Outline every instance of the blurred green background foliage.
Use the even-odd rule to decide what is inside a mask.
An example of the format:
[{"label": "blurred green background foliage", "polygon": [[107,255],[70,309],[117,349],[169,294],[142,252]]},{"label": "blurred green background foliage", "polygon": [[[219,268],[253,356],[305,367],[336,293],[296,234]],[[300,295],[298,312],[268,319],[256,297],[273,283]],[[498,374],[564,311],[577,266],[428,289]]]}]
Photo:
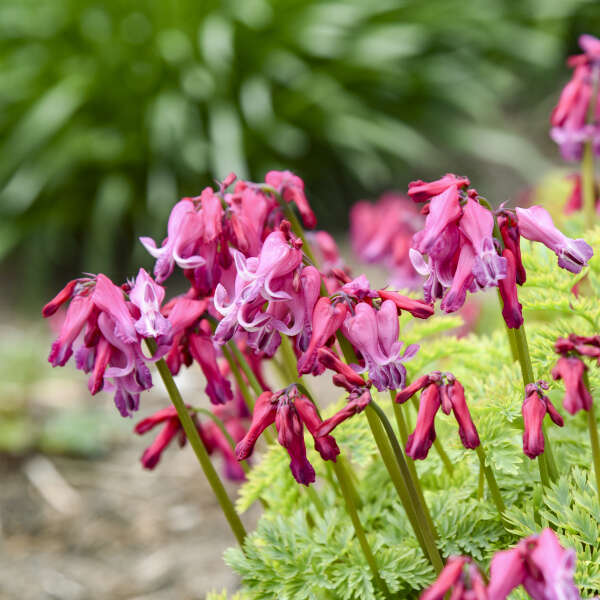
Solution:
[{"label": "blurred green background foliage", "polygon": [[0,259],[9,282],[6,297],[36,306],[64,280],[84,271],[103,270],[117,279],[134,273],[135,265],[152,265],[136,238],[141,234],[162,237],[171,206],[181,195],[193,195],[230,171],[257,180],[270,168],[289,168],[304,178],[321,226],[342,229],[350,203],[388,188],[402,189],[415,177],[435,177],[448,170],[469,174],[478,188],[498,203],[559,161],[557,151],[547,139],[548,115],[569,72],[563,63],[581,32],[600,32],[599,3],[576,0],[352,0],[344,2],[300,0],[161,1],[157,0],[4,0],[0,5]]}]

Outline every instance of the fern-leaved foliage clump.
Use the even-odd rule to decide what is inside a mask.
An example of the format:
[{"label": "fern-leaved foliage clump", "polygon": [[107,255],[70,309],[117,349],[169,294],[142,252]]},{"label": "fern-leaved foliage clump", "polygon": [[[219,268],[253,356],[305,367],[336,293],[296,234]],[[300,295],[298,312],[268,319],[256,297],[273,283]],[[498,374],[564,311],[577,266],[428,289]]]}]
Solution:
[{"label": "fern-leaved foliage clump", "polygon": [[[577,279],[555,266],[556,257],[540,245],[525,243],[522,248],[528,279],[520,291],[535,378],[545,380],[551,385],[549,394],[566,420],[563,429],[548,425],[547,430],[560,472],[558,480],[543,492],[537,465],[522,452],[522,418],[523,384],[518,364],[514,362],[503,327],[486,336],[472,335],[458,339],[454,332],[461,321],[441,314],[428,321],[407,323],[401,334],[406,343],[421,343],[420,352],[407,366],[410,379],[433,369],[453,372],[464,385],[466,397],[489,462],[495,473],[507,508],[504,526],[492,503],[486,486],[483,499],[478,494],[479,464],[475,453],[462,447],[453,418],[440,415],[436,423],[437,434],[455,467],[451,477],[433,448],[427,459],[416,464],[438,534],[442,555],[469,555],[487,569],[492,554],[547,526],[553,527],[563,545],[577,549],[576,581],[584,598],[600,595],[600,506],[593,476],[585,412],[570,417],[562,408],[563,382],[553,382],[550,373],[557,358],[553,348],[556,338],[575,332],[586,336],[598,332],[600,305],[595,299],[600,291],[600,258],[597,253]],[[242,579],[241,599],[370,599],[380,597],[358,544],[328,464],[319,460],[311,448],[308,457],[317,470],[319,494],[326,509],[319,516],[304,489],[293,480],[288,468],[289,458],[283,448],[272,444],[251,473],[238,498],[238,508],[243,511],[261,497],[267,505],[255,531],[248,536],[243,549],[231,548],[226,553],[226,561]],[[378,455],[363,414],[345,421],[336,431],[336,439],[349,460],[362,503],[359,513],[383,578],[396,598],[413,598],[434,579],[434,570],[422,554],[385,468]],[[593,396],[600,390],[600,371],[592,365],[588,375]],[[595,250],[600,246],[600,227],[584,236]],[[416,418],[410,401],[402,407],[410,425]],[[379,402],[393,416],[388,396],[380,395]],[[594,294],[573,294],[575,282],[583,289],[593,290]],[[343,403],[342,398],[325,412],[332,413]],[[526,597],[517,589],[510,598]]]}]

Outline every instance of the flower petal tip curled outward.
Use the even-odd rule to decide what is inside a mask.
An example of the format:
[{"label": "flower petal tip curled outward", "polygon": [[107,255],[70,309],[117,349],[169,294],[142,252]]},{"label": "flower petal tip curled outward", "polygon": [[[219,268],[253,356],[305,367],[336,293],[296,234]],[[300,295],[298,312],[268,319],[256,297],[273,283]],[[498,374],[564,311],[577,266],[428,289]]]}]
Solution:
[{"label": "flower petal tip curled outward", "polygon": [[527,209],[517,207],[516,211],[518,219],[519,230],[522,236],[531,241],[542,243],[557,255],[559,266],[573,273],[579,273],[593,255],[593,249],[582,239],[572,239],[567,237],[555,227],[552,218],[546,209],[540,206],[533,206]]}]

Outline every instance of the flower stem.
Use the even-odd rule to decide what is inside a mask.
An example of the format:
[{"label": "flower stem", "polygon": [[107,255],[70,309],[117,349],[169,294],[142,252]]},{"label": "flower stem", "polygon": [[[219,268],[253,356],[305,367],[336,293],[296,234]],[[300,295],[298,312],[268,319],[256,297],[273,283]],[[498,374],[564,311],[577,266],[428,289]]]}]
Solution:
[{"label": "flower stem", "polygon": [[478,484],[477,493],[477,497],[479,500],[483,499],[484,493],[484,488],[485,478],[483,468],[481,464],[480,463],[479,473]]},{"label": "flower stem", "polygon": [[480,445],[475,448],[479,459],[481,469],[485,476],[494,502],[501,518],[504,522],[504,518],[503,514],[506,508],[501,496],[499,488],[493,472],[490,466],[486,462],[486,455],[483,447]]},{"label": "flower stem", "polygon": [[401,473],[393,455],[392,449],[386,437],[382,426],[374,411],[367,407],[365,411],[370,428],[382,459],[407,515],[416,537],[426,558],[433,564],[419,523],[416,516],[414,507],[409,495],[405,482],[402,477]]},{"label": "flower stem", "polygon": [[[588,426],[590,438],[596,483],[597,491],[599,499],[600,501],[600,445],[598,435],[598,430],[593,401],[588,412]],[[591,393],[587,372],[584,371],[584,384]]]},{"label": "flower stem", "polygon": [[584,144],[583,156],[581,166],[582,203],[583,205],[584,221],[587,226],[592,226],[595,222],[596,217],[595,196],[594,190],[595,186],[594,154],[593,152],[592,143],[589,141]]},{"label": "flower stem", "polygon": [[243,354],[239,349],[234,341],[230,341],[229,346],[238,362],[255,394],[258,396],[265,390],[263,389]]},{"label": "flower stem", "polygon": [[254,401],[251,394],[250,394],[246,383],[243,379],[237,363],[230,353],[228,348],[224,345],[222,349],[223,354],[229,365],[234,378],[239,388],[247,408],[250,413],[252,413],[254,408]]},{"label": "flower stem", "polygon": [[[222,482],[214,468],[204,445],[185,405],[172,375],[164,359],[160,359],[155,363],[172,403],[176,409],[181,424],[209,483],[238,542],[242,546],[246,535],[246,531]],[[151,339],[146,340],[148,348],[152,354],[156,353],[157,346],[155,341]]]},{"label": "flower stem", "polygon": [[[524,386],[535,381],[532,367],[524,325],[516,329],[507,329],[508,333],[514,335],[515,345],[517,352],[517,357],[520,364]],[[538,462],[542,484],[546,487],[545,481],[555,481],[558,477],[558,473],[547,431],[542,426],[545,443],[545,452],[539,455]]]},{"label": "flower stem", "polygon": [[424,541],[433,566],[438,574],[443,568],[443,563],[435,542],[436,535],[435,530],[432,526],[432,519],[425,504],[421,502],[420,498],[410,474],[406,459],[395,435],[392,427],[387,417],[384,412],[373,399],[367,409],[375,412],[381,423],[386,433],[409,495],[410,501],[412,503],[419,526],[422,532]]},{"label": "flower stem", "polygon": [[333,466],[345,503],[347,511],[352,521],[357,538],[377,585],[382,591],[387,598],[391,598],[391,594],[385,582],[380,576],[376,561],[361,523],[354,500],[353,485],[345,468],[341,462],[335,462]]},{"label": "flower stem", "polygon": [[[450,476],[452,476],[454,471],[454,466],[444,448],[440,440],[436,437],[433,444],[434,448],[438,454]],[[412,401],[414,407],[418,415],[419,407],[419,402],[416,396],[413,396]]]},{"label": "flower stem", "polygon": [[[412,481],[419,497],[420,502],[425,509],[426,516],[429,522],[429,526],[435,537],[435,527],[427,506],[423,493],[414,460],[410,457],[406,457],[406,460]],[[390,396],[402,442],[403,447],[406,447],[408,435],[408,430],[401,407],[395,401],[395,393],[390,390]]]}]

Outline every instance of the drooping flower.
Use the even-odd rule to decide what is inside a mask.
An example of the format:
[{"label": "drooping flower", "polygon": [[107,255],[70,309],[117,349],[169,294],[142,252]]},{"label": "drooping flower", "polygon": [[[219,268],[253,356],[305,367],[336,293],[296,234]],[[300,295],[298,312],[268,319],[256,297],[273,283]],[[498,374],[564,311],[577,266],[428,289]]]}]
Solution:
[{"label": "drooping flower", "polygon": [[423,217],[413,202],[405,196],[394,193],[385,193],[375,204],[364,201],[356,203],[350,211],[350,238],[353,250],[361,261],[382,266],[390,272],[390,282],[393,287],[403,289],[415,289],[420,285],[420,279],[411,264],[408,256],[413,235],[423,226]]},{"label": "drooping flower", "polygon": [[309,229],[313,229],[316,225],[316,217],[306,198],[304,190],[304,183],[301,178],[289,171],[269,171],[265,177],[265,184],[273,187],[286,203],[294,202],[296,205],[301,216],[304,226]]},{"label": "drooping flower", "polygon": [[452,589],[451,600],[487,600],[487,593],[485,583],[482,576],[477,567],[470,558],[461,556],[451,556],[448,559],[444,568],[438,576],[437,580],[421,594],[420,600],[443,600],[447,593]]},{"label": "drooping flower", "polygon": [[584,374],[587,369],[587,367],[583,361],[576,357],[560,357],[552,371],[552,375],[553,379],[558,380],[563,379],[565,388],[565,395],[563,401],[563,408],[572,415],[576,414],[580,410],[584,410],[589,411],[592,405],[593,400],[591,395],[584,382]]},{"label": "drooping flower", "polygon": [[184,198],[173,207],[168,222],[168,234],[161,247],[157,247],[156,241],[148,237],[141,237],[140,241],[151,255],[157,259],[154,269],[154,274],[157,282],[162,283],[170,276],[176,263],[181,269],[191,269],[201,266],[205,263],[205,259],[197,253],[197,245],[201,239],[204,227],[202,216],[196,211],[193,201],[188,198]]},{"label": "drooping flower", "polygon": [[133,305],[137,307],[140,311],[140,318],[135,322],[134,327],[139,334],[146,338],[156,338],[159,336],[169,337],[171,330],[171,324],[167,318],[163,316],[160,310],[165,294],[165,289],[154,281],[142,267],[138,273],[135,283],[129,293],[129,297]]},{"label": "drooping flower", "polygon": [[189,351],[192,356],[199,364],[205,376],[207,383],[205,390],[212,404],[224,404],[229,401],[232,400],[233,396],[230,383],[221,373],[218,366],[216,351],[212,338],[207,332],[202,330],[196,333],[191,333],[188,337],[188,343]]},{"label": "drooping flower", "polygon": [[459,426],[459,435],[464,447],[468,449],[474,449],[480,445],[480,440],[465,400],[463,385],[451,375],[447,373],[445,376],[448,382],[440,387],[441,397],[441,407],[444,413],[449,415],[452,410]]},{"label": "drooping flower", "polygon": [[[180,446],[184,445],[187,439],[174,405],[160,410],[136,424],[134,432],[141,436],[159,425],[164,426],[151,444],[144,452],[141,458],[142,465],[147,469],[153,470],[160,460],[163,452],[173,439],[178,437]],[[198,426],[195,415],[191,415],[197,426]]]},{"label": "drooping flower", "polygon": [[520,234],[517,220],[514,213],[503,209],[497,217],[498,226],[500,231],[505,248],[511,251],[514,258],[516,271],[515,279],[517,284],[522,286],[526,281],[526,272],[522,263],[520,244]]},{"label": "drooping flower", "polygon": [[425,182],[421,180],[410,182],[408,188],[408,196],[415,202],[425,202],[436,196],[441,194],[451,188],[459,189],[470,185],[470,180],[465,177],[459,177],[453,174],[447,174],[434,182]]},{"label": "drooping flower", "polygon": [[434,309],[432,305],[422,300],[413,299],[393,291],[385,290],[378,290],[377,295],[383,300],[389,300],[393,301],[399,311],[403,310],[408,312],[416,318],[425,319],[431,317],[434,313]]},{"label": "drooping flower", "polygon": [[319,298],[315,305],[312,316],[312,334],[307,348],[299,358],[297,365],[299,376],[308,373],[319,374],[323,371],[323,367],[317,362],[317,353],[318,349],[326,345],[328,341],[336,332],[341,326],[347,314],[347,306],[341,302],[333,304],[328,297],[324,296]]},{"label": "drooping flower", "polygon": [[506,277],[499,282],[499,289],[503,304],[502,313],[503,317],[508,328],[517,329],[521,327],[523,323],[522,306],[518,301],[517,284],[517,267],[515,258],[511,250],[505,248],[502,254],[506,261],[507,270]]},{"label": "drooping flower", "polygon": [[593,255],[593,249],[582,239],[570,239],[556,228],[549,213],[542,206],[533,206],[527,209],[517,208],[516,210],[520,234],[528,240],[542,243],[557,255],[559,266],[573,273],[579,273]]},{"label": "drooping flower", "polygon": [[533,600],[579,600],[580,596],[573,580],[576,557],[574,550],[563,548],[552,530],[546,527],[539,535],[531,536],[520,541],[517,546],[509,550],[497,552],[492,559],[490,567],[490,580],[487,590],[487,600],[505,600],[512,590],[522,585]]},{"label": "drooping flower", "polygon": [[562,428],[564,421],[547,396],[543,394],[542,390],[547,389],[547,385],[544,381],[533,384],[528,384],[525,389],[525,399],[522,406],[522,414],[524,422],[523,445],[523,451],[532,460],[544,452],[544,437],[542,427],[544,416],[548,413],[553,422]]},{"label": "drooping flower", "polygon": [[421,395],[415,430],[408,437],[406,447],[406,454],[415,460],[421,460],[426,458],[429,450],[436,438],[435,423],[435,416],[441,405],[439,389],[436,384],[429,384],[423,391]]},{"label": "drooping flower", "polygon": [[347,316],[342,326],[342,330],[345,336],[360,354],[364,362],[364,367],[355,367],[361,372],[368,372],[370,380],[379,391],[401,389],[404,385],[406,370],[403,363],[413,357],[419,349],[418,345],[410,345],[402,352],[404,344],[398,340],[399,332],[399,325],[396,305],[390,300],[385,300],[378,311],[365,302],[358,303],[354,309],[354,314]]},{"label": "drooping flower", "polygon": [[291,460],[290,467],[294,478],[300,483],[307,485],[315,481],[315,471],[307,459],[303,431],[304,424],[315,440],[315,448],[324,460],[335,460],[339,450],[335,441],[331,436],[317,437],[317,431],[322,423],[313,404],[304,396],[300,394],[295,386],[291,386],[274,394],[269,391],[263,392],[256,401],[251,425],[247,433],[241,441],[237,444],[235,452],[238,460],[243,460],[251,455],[257,439],[268,426],[274,423],[278,432],[278,441],[287,450]]},{"label": "drooping flower", "polygon": [[506,277],[506,259],[499,256],[495,248],[492,236],[494,224],[494,218],[491,212],[473,199],[468,198],[459,224],[459,229],[470,243],[475,253],[475,260],[472,268],[472,272],[479,286],[483,288],[497,286],[500,280]]}]

